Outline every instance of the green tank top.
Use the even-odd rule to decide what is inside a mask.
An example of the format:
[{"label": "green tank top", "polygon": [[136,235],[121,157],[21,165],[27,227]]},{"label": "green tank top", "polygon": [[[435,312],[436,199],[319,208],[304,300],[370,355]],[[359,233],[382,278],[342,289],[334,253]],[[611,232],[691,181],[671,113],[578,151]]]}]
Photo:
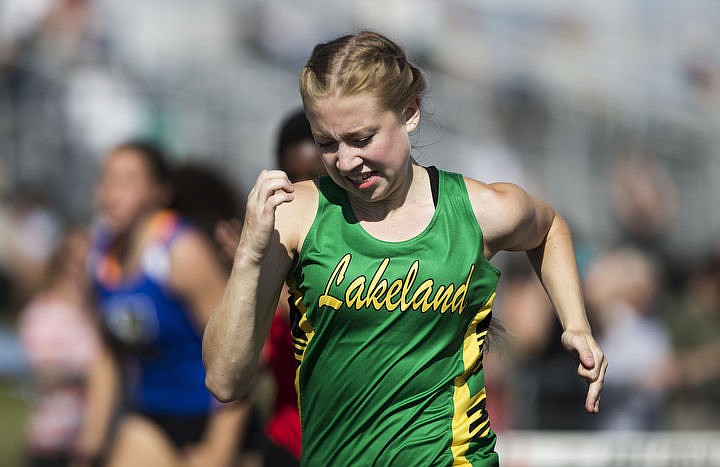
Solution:
[{"label": "green tank top", "polygon": [[328,177],[320,178],[318,212],[306,238],[289,281],[293,342],[297,364],[296,378],[302,429],[302,466],[416,466],[455,465],[496,466],[495,437],[488,420],[482,358],[499,271],[484,257],[482,233],[474,215],[462,175],[439,171],[437,208],[428,226],[417,237],[401,242],[380,241],[366,232],[357,221],[345,192]]}]

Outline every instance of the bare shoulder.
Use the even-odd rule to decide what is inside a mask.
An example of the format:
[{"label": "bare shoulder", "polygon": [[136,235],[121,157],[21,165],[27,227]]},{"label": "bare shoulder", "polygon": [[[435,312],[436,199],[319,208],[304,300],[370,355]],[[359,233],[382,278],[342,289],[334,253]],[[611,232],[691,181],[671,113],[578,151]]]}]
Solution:
[{"label": "bare shoulder", "polygon": [[190,228],[183,230],[172,243],[170,249],[170,283],[179,290],[184,291],[196,284],[203,282],[212,278],[222,277],[222,268],[212,243],[206,236],[196,229]]},{"label": "bare shoulder", "polygon": [[478,222],[482,231],[488,254],[490,256],[501,249],[505,249],[514,243],[513,239],[517,233],[525,230],[534,223],[539,201],[517,185],[510,183],[495,183],[487,184],[469,178],[465,178],[469,198]]},{"label": "bare shoulder", "polygon": [[172,243],[170,249],[171,258],[173,262],[184,262],[192,265],[195,258],[199,257],[203,258],[208,257],[213,257],[213,248],[209,240],[198,230],[194,228],[185,228],[181,232]]},{"label": "bare shoulder", "polygon": [[493,183],[489,184],[465,177],[465,181],[470,201],[479,223],[485,229],[490,229],[497,224],[501,224],[505,221],[511,220],[523,215],[532,208],[533,198],[519,186],[511,183]]},{"label": "bare shoulder", "polygon": [[313,181],[301,181],[293,184],[294,189],[292,201],[279,205],[276,212],[276,226],[283,242],[289,250],[299,251],[306,235],[314,221],[318,205],[318,189]]}]

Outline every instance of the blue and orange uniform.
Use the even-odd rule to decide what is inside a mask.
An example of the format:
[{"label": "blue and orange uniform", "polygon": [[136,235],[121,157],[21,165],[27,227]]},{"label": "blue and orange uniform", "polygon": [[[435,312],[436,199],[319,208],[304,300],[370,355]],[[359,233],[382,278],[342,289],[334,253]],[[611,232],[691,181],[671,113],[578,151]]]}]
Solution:
[{"label": "blue and orange uniform", "polygon": [[123,402],[125,410],[138,413],[156,422],[178,446],[198,441],[202,436],[210,411],[219,405],[205,386],[205,371],[202,360],[202,330],[185,301],[168,286],[171,244],[190,226],[172,211],[160,211],[151,219],[148,229],[149,242],[142,252],[139,270],[124,272],[119,262],[110,250],[112,237],[100,231],[96,236],[90,262],[94,289],[103,328],[122,365],[126,398]]}]

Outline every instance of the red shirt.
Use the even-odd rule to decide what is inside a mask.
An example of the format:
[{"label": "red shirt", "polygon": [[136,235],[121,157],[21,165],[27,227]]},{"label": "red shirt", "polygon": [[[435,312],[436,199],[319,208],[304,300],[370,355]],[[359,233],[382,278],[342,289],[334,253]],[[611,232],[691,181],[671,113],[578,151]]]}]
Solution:
[{"label": "red shirt", "polygon": [[264,346],[263,351],[267,365],[271,368],[276,385],[276,394],[273,414],[266,426],[266,435],[275,443],[285,448],[299,459],[301,454],[301,428],[297,394],[295,388],[296,362],[294,356],[289,323],[283,316],[282,312],[278,308],[272,322],[269,336]]}]

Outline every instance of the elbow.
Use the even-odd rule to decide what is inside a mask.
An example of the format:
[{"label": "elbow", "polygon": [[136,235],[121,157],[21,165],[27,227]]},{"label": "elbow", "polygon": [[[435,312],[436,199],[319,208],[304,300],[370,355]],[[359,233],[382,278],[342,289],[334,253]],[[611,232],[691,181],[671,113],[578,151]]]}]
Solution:
[{"label": "elbow", "polygon": [[251,345],[243,346],[224,346],[220,340],[208,334],[208,327],[203,338],[202,358],[205,369],[205,386],[218,401],[225,403],[243,398],[250,391],[258,364],[256,355]]},{"label": "elbow", "polygon": [[226,403],[241,399],[249,392],[253,382],[254,369],[248,369],[245,371],[229,372],[215,369],[211,366],[206,366],[206,370],[205,384],[207,388],[215,398],[221,402]]},{"label": "elbow", "polygon": [[205,380],[205,385],[212,395],[219,401],[223,403],[228,403],[239,399],[241,390],[234,385],[225,383],[217,380],[208,374]]}]

